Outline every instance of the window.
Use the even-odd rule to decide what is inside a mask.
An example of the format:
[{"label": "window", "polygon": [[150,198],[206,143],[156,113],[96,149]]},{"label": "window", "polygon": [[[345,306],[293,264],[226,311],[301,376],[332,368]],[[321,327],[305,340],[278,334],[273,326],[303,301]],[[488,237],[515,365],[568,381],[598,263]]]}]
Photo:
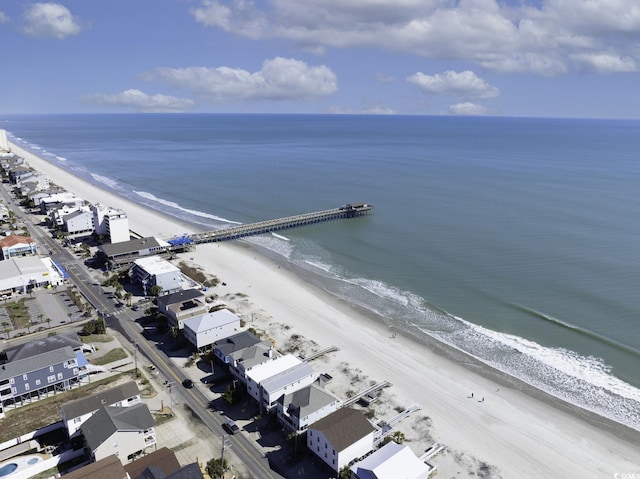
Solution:
[{"label": "window", "polygon": [[63,375],[62,373],[58,373],[57,376],[58,380],[62,380],[63,379]]},{"label": "window", "polygon": [[15,384],[15,378],[11,377],[13,378],[10,378],[10,384]]},{"label": "window", "polygon": [[28,376],[27,374],[23,374],[23,376],[22,376],[24,381],[27,381],[28,380]]},{"label": "window", "polygon": [[29,383],[25,383],[25,390],[28,391],[30,390],[30,387]]},{"label": "window", "polygon": [[41,384],[41,380],[40,379],[36,379],[35,384],[37,386],[39,386]]},{"label": "window", "polygon": [[53,376],[48,376],[47,380],[49,384],[55,382],[56,380],[56,379],[55,375],[51,375]]},{"label": "window", "polygon": [[49,369],[50,372],[54,372],[54,366],[50,366]]}]

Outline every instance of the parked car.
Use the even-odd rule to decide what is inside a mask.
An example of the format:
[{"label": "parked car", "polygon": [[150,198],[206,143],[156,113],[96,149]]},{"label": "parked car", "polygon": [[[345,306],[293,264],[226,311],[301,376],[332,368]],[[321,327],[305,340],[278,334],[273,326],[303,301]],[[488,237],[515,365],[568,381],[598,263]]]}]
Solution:
[{"label": "parked car", "polygon": [[234,436],[237,432],[241,431],[240,430],[236,423],[232,420],[229,420],[224,423],[223,423],[222,427],[226,430],[225,431]]},{"label": "parked car", "polygon": [[182,385],[186,388],[192,388],[193,386],[193,381],[190,379],[185,379],[182,383]]}]

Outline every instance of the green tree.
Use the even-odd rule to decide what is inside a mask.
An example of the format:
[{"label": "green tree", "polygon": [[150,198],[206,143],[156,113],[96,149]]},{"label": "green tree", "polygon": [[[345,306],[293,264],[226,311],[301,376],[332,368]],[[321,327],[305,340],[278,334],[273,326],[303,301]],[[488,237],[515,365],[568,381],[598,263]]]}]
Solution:
[{"label": "green tree", "polygon": [[215,479],[223,477],[224,472],[228,469],[228,464],[226,459],[216,458],[209,460],[206,466],[206,472],[211,478]]},{"label": "green tree", "polygon": [[150,292],[152,296],[156,296],[156,297],[160,294],[163,289],[162,286],[156,285],[155,285],[150,288]]},{"label": "green tree", "polygon": [[234,400],[234,393],[233,388],[229,385],[222,394],[222,398],[229,404],[233,404]]},{"label": "green tree", "polygon": [[48,317],[44,320],[47,322],[48,326],[49,330],[50,328],[51,319],[52,318]]},{"label": "green tree", "polygon": [[351,477],[351,472],[349,466],[344,466],[339,472],[338,479],[350,479]]}]

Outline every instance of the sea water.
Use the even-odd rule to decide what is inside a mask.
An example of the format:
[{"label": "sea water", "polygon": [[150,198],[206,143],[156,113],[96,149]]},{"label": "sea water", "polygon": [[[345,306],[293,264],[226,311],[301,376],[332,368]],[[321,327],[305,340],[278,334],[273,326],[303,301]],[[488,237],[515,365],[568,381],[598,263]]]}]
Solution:
[{"label": "sea water", "polygon": [[123,196],[208,229],[293,215],[362,201],[375,205],[374,215],[346,221],[331,222],[248,239],[259,249],[335,295],[384,316],[390,328],[435,338],[557,397],[640,430],[640,213],[640,121],[496,118],[312,115],[149,115],[69,115],[5,116],[0,123],[20,145],[90,181]]}]

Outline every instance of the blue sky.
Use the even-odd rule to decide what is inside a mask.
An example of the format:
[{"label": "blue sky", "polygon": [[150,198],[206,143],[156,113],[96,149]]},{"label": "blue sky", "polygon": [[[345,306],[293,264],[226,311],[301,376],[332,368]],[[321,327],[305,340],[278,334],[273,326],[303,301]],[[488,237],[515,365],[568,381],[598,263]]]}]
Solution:
[{"label": "blue sky", "polygon": [[0,113],[153,112],[420,114],[601,118],[640,118],[640,0],[122,0],[67,0],[54,2],[0,1]]}]

